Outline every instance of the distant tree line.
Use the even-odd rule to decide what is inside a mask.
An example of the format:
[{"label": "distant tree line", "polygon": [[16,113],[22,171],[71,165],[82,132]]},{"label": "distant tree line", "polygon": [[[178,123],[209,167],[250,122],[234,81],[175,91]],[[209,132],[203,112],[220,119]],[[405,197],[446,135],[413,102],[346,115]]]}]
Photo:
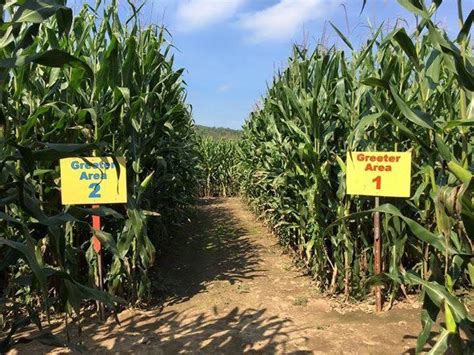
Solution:
[{"label": "distant tree line", "polygon": [[217,139],[229,139],[236,140],[241,138],[242,132],[241,130],[236,130],[228,128],[218,127],[211,127],[199,125],[196,125],[197,131],[199,134],[205,137],[209,137]]}]

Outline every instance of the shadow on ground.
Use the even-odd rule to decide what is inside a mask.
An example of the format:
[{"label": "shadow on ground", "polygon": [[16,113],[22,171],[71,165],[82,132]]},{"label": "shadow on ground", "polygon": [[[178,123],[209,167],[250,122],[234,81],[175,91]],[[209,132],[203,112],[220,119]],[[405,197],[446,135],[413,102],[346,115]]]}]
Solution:
[{"label": "shadow on ground", "polygon": [[[81,338],[77,335],[75,330],[71,330],[71,344],[81,347],[85,352],[120,352],[171,353],[182,352],[237,353],[258,348],[259,351],[274,352],[278,349],[285,349],[291,333],[291,340],[300,337],[289,319],[269,315],[266,308],[257,309],[238,307],[219,309],[211,304],[206,305],[208,310],[190,309],[184,302],[205,291],[210,284],[220,280],[233,284],[260,277],[265,270],[259,269],[261,247],[248,239],[249,233],[254,232],[246,230],[221,199],[206,199],[201,201],[190,223],[173,232],[174,237],[166,247],[151,275],[155,296],[161,301],[153,303],[176,307],[161,307],[148,311],[126,310],[119,315],[120,325],[111,319],[105,324],[99,324],[89,318],[83,326]],[[30,344],[28,352],[40,353],[52,350],[40,344]],[[64,329],[58,329],[53,333],[59,333],[59,338],[65,338]]]},{"label": "shadow on ground", "polygon": [[259,256],[260,248],[248,240],[249,231],[245,229],[226,207],[220,199],[202,199],[190,222],[173,233],[174,237],[166,247],[162,257],[158,260],[153,276],[153,285],[156,295],[165,299],[168,305],[183,302],[204,290],[209,282],[218,280],[227,281],[232,284],[242,280],[252,279],[261,276],[264,271],[258,267],[260,260]]},{"label": "shadow on ground", "polygon": [[[304,354],[306,349],[316,349],[323,353],[396,353],[412,352],[416,343],[415,339],[419,329],[418,313],[410,309],[376,315],[369,315],[360,311],[341,314],[330,310],[328,301],[308,295],[308,284],[299,273],[288,270],[279,253],[271,251],[272,242],[260,237],[261,229],[253,223],[249,223],[235,200],[206,199],[198,206],[190,223],[172,234],[174,239],[162,244],[166,247],[151,274],[155,302],[148,305],[146,310],[125,310],[119,314],[120,325],[111,316],[106,324],[98,324],[94,318],[84,317],[83,331],[81,337],[71,328],[71,343],[87,353],[121,353],[174,354],[180,352],[230,354],[246,352],[255,353],[293,353]],[[66,348],[55,348],[34,342],[20,345],[15,350],[21,353],[67,352]],[[64,328],[60,320],[52,331],[62,339],[66,339]],[[304,295],[307,304],[301,305],[294,303],[298,295]]]},{"label": "shadow on ground", "polygon": [[[220,316],[212,316],[201,313],[166,311],[159,314],[152,324],[148,323],[151,317],[147,317],[142,314],[135,316],[131,313],[121,320],[120,332],[108,332],[101,327],[99,335],[84,344],[88,351],[99,352],[103,351],[168,353],[187,352],[222,353],[240,353],[258,348],[259,352],[273,353],[277,350],[287,349],[285,345],[289,339],[293,341],[299,336],[296,329],[292,330],[290,321],[272,316],[266,316],[266,309],[248,309],[242,310],[237,307]],[[94,335],[95,325],[86,331]]]}]

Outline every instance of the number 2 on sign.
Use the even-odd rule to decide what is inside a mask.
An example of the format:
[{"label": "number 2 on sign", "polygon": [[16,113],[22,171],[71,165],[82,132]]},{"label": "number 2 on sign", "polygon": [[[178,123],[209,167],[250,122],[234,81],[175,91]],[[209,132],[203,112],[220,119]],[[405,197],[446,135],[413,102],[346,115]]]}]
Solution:
[{"label": "number 2 on sign", "polygon": [[96,183],[93,183],[89,185],[89,188],[92,189],[91,193],[89,194],[89,198],[100,198],[101,196],[99,192],[101,188],[100,184]]},{"label": "number 2 on sign", "polygon": [[376,189],[379,190],[381,189],[381,176],[378,176],[371,181],[376,183]]}]

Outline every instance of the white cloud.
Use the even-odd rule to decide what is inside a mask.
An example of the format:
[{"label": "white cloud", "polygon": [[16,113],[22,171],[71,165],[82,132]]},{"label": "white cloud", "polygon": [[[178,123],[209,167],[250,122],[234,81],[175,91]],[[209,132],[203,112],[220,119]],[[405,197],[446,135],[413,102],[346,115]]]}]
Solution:
[{"label": "white cloud", "polygon": [[189,31],[190,30],[201,28],[216,23],[226,20],[234,16],[240,7],[246,0],[181,0],[178,6],[177,13],[177,18],[180,29]]},{"label": "white cloud", "polygon": [[219,86],[218,86],[216,90],[219,93],[225,93],[231,90],[232,89],[232,85],[228,84],[223,84]]},{"label": "white cloud", "polygon": [[338,3],[334,0],[281,0],[276,4],[257,12],[243,14],[238,21],[238,24],[241,28],[250,32],[251,42],[261,42],[269,40],[286,40],[291,38],[296,33],[301,30],[306,22],[323,17],[335,8]]}]

